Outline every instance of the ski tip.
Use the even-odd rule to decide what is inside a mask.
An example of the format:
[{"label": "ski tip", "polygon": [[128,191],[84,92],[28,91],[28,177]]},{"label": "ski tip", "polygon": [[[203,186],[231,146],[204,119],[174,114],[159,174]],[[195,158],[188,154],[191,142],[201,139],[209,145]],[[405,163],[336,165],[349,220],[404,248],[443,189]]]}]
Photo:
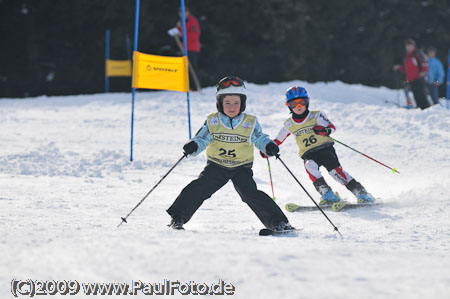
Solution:
[{"label": "ski tip", "polygon": [[338,212],[342,210],[346,205],[346,204],[347,203],[339,201],[341,202],[339,202],[333,203],[332,208],[332,209],[334,212]]},{"label": "ski tip", "polygon": [[271,230],[267,229],[261,229],[258,234],[260,236],[268,236],[272,235],[273,232]]},{"label": "ski tip", "polygon": [[298,205],[291,203],[289,203],[285,205],[285,209],[289,212],[293,212],[299,208],[299,206]]}]

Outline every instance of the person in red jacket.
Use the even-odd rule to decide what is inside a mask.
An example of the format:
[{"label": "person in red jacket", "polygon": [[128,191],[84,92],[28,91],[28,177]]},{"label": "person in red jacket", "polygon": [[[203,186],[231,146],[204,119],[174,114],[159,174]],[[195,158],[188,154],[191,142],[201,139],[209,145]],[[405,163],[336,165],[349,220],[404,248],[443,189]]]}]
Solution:
[{"label": "person in red jacket", "polygon": [[[186,35],[187,45],[187,49],[189,62],[196,71],[197,69],[198,62],[198,58],[200,51],[200,26],[198,21],[190,12],[189,8],[185,6]],[[178,21],[175,27],[169,30],[168,33],[172,36],[177,35],[181,37],[183,36],[182,22]],[[182,17],[181,8],[179,11],[180,20]]]},{"label": "person in red jacket", "polygon": [[428,71],[428,62],[420,51],[416,47],[416,42],[412,39],[407,39],[405,42],[406,55],[404,59],[403,65],[396,65],[392,68],[396,71],[398,70],[406,74],[406,81],[411,87],[417,106],[423,110],[424,109],[430,107],[430,105],[427,99],[425,88],[425,82],[424,78]]}]

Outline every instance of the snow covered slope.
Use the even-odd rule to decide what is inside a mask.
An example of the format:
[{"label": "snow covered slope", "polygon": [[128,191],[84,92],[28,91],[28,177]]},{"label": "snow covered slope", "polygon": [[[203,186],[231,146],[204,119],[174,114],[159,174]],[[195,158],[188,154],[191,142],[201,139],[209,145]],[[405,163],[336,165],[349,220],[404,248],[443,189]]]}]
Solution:
[{"label": "snow covered slope", "polygon": [[[288,114],[283,98],[284,90],[295,84],[306,86],[311,97],[310,109],[322,109],[338,129],[333,137],[399,170],[399,175],[340,145],[335,145],[342,167],[385,204],[379,207],[327,214],[345,237],[342,241],[320,212],[286,214],[292,224],[303,229],[297,236],[275,237],[258,237],[257,233],[262,225],[229,184],[207,200],[185,227],[187,231],[173,231],[166,227],[170,220],[165,211],[185,185],[195,178],[205,166],[205,156],[185,159],[128,219],[128,223],[117,228],[121,218],[127,214],[182,155],[182,147],[188,138],[185,94],[173,92],[144,92],[136,94],[134,162],[129,163],[130,113],[130,94],[87,95],[25,99],[0,99],[0,284],[0,298],[12,298],[11,281],[25,279],[108,283],[131,283],[139,280],[146,283],[163,283],[165,279],[186,284],[215,284],[221,280],[235,287],[234,298],[450,298],[450,113],[437,105],[424,111],[401,109],[384,101],[395,101],[399,93],[393,90],[338,83],[287,82],[264,85],[249,84],[248,113],[257,115],[263,130],[274,138]],[[284,209],[285,203],[312,204],[280,162],[270,158],[277,203]],[[196,132],[205,120],[206,114],[215,111],[215,91],[212,87],[191,95],[192,132]],[[318,197],[299,159],[294,138],[290,136],[281,147],[281,157],[317,201]],[[255,153],[254,174],[259,188],[271,195],[267,163]],[[354,202],[353,195],[337,183],[323,170],[326,181],[345,198]],[[172,298],[200,296],[182,296],[176,291]],[[77,297],[85,297],[81,286]]]}]

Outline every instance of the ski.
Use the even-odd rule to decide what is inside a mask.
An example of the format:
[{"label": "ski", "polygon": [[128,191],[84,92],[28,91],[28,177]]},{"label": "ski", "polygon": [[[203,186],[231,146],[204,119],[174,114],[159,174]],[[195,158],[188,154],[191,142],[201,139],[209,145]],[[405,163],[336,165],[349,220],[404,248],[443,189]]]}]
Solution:
[{"label": "ski", "polygon": [[[315,206],[301,206],[293,203],[289,203],[285,205],[285,209],[289,212],[293,212],[310,211],[314,211],[319,209]],[[332,207],[332,205],[321,205],[320,207],[324,210],[331,209]]]},{"label": "ski", "polygon": [[[346,210],[355,209],[374,206],[380,205],[381,204],[376,202],[374,203],[354,203],[342,202],[338,202],[331,205],[321,205],[320,208],[324,210],[332,210],[336,212],[344,211]],[[315,211],[319,209],[315,206],[301,206],[293,203],[289,203],[285,205],[285,207],[288,212],[296,212]]]},{"label": "ski", "polygon": [[[195,70],[194,69],[192,65],[192,64],[189,63],[188,66],[189,71],[194,82],[195,86],[197,90],[196,91],[200,92],[201,90],[201,88],[199,80]],[[181,51],[183,54],[183,46],[178,35],[174,35],[173,37],[178,47]]]},{"label": "ski", "polygon": [[301,230],[302,229],[294,229],[278,231],[275,231],[271,229],[265,228],[264,228],[259,231],[259,236],[274,236],[287,234],[294,233]]},{"label": "ski", "polygon": [[332,210],[336,212],[348,210],[353,209],[365,208],[380,205],[380,203],[374,202],[356,203],[338,202],[339,203],[334,203],[332,207]]},{"label": "ski", "polygon": [[411,105],[402,105],[393,101],[387,100],[385,100],[385,103],[390,104],[392,104],[400,108],[408,109],[412,109],[415,108]]}]

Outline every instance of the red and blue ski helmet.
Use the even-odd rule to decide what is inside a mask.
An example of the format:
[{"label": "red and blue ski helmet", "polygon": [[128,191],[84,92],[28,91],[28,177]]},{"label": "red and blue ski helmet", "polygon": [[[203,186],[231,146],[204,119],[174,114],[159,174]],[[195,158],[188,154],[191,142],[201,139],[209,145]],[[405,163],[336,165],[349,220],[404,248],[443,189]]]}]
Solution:
[{"label": "red and blue ski helmet", "polygon": [[307,92],[305,88],[298,86],[293,86],[286,90],[286,97],[285,99],[286,103],[287,103],[292,100],[300,98],[307,99],[307,103],[309,104],[309,97]]}]

